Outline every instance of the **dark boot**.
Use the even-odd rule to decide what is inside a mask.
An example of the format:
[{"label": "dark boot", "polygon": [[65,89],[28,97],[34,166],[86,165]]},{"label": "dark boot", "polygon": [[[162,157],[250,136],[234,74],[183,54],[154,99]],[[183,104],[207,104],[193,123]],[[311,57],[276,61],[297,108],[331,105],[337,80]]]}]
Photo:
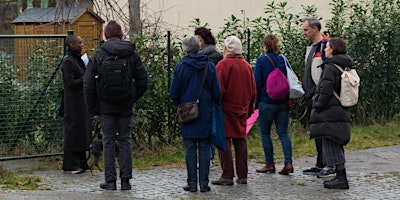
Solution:
[{"label": "dark boot", "polygon": [[348,181],[346,175],[346,171],[345,169],[339,170],[336,169],[336,177],[331,180],[325,181],[324,183],[324,187],[330,189],[349,189]]},{"label": "dark boot", "polygon": [[108,181],[100,184],[100,188],[108,190],[116,190],[116,181]]},{"label": "dark boot", "polygon": [[129,179],[123,179],[125,178],[121,179],[121,190],[131,190],[131,185],[129,181]]}]

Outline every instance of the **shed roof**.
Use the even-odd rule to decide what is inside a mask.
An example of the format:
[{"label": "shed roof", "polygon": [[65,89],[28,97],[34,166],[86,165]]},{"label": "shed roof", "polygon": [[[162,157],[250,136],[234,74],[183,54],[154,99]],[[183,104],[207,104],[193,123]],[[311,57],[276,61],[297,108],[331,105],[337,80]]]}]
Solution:
[{"label": "shed roof", "polygon": [[98,20],[102,23],[105,21],[103,20],[89,8],[83,7],[67,7],[62,9],[54,7],[50,7],[48,8],[30,8],[21,13],[17,18],[12,21],[12,24],[25,23],[49,23],[53,22],[64,21],[68,23],[72,23],[82,15],[86,12],[88,12],[94,16]]}]

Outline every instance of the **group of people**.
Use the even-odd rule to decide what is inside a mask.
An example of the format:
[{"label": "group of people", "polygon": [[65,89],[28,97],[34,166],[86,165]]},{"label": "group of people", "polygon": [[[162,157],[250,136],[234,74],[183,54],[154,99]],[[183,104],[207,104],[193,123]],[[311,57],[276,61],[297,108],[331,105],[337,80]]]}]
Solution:
[{"label": "group of people", "polygon": [[[182,123],[180,128],[184,146],[187,171],[187,185],[182,189],[192,192],[198,191],[198,184],[201,192],[210,191],[209,182],[210,163],[213,161],[215,148],[211,144],[211,124],[214,104],[222,106],[226,141],[226,151],[217,150],[222,172],[219,178],[210,182],[217,185],[247,184],[248,170],[248,158],[246,134],[247,120],[257,108],[259,112],[258,124],[265,156],[265,165],[255,170],[259,173],[276,173],[271,135],[271,127],[274,122],[284,153],[283,168],[277,172],[283,176],[294,172],[292,153],[292,145],[288,130],[290,114],[289,98],[278,100],[270,98],[266,89],[266,79],[276,66],[286,77],[287,73],[284,58],[280,53],[278,36],[269,33],[262,40],[264,53],[257,58],[254,70],[242,55],[242,42],[235,36],[228,36],[224,41],[222,54],[216,49],[216,40],[209,29],[202,27],[195,30],[194,35],[186,36],[182,41],[182,49],[185,54],[181,61],[174,69],[174,74],[170,89],[170,96],[176,106],[196,100],[199,88],[204,85],[198,104],[201,115],[194,122]],[[91,57],[86,67],[80,56],[83,46],[81,37],[73,35],[66,37],[67,53],[62,64],[65,103],[64,126],[64,152],[63,169],[65,173],[79,173],[88,169],[86,153],[92,140],[91,120],[100,120],[103,132],[102,137],[104,152],[104,166],[105,182],[100,184],[101,188],[115,191],[117,178],[115,163],[115,141],[118,140],[119,148],[121,190],[131,190],[131,185],[129,181],[132,177],[132,109],[134,104],[146,91],[148,83],[148,74],[132,42],[122,40],[123,34],[119,24],[112,20],[103,29],[107,41]],[[321,33],[321,24],[317,18],[306,18],[303,23],[303,34],[310,42],[306,52],[303,84],[310,126],[310,137],[315,139],[317,154],[316,166],[303,171],[304,174],[312,174],[322,178],[336,173],[334,178],[323,183],[325,188],[349,189],[346,177],[344,147],[350,140],[350,114],[347,108],[343,108],[333,93],[340,91],[340,71],[334,65],[353,68],[353,61],[346,53],[346,42],[339,38],[331,38]],[[103,65],[103,60],[105,56],[121,57],[127,60],[128,71],[134,81],[126,101],[116,103],[104,98],[100,92],[99,70]]]},{"label": "group of people", "polygon": [[[181,123],[181,131],[185,147],[185,155],[187,170],[187,185],[182,188],[186,191],[197,192],[199,183],[201,192],[210,191],[209,182],[210,159],[213,160],[213,148],[210,142],[211,132],[212,104],[222,105],[226,138],[226,151],[218,151],[222,172],[219,178],[210,182],[215,185],[222,185],[247,184],[248,168],[247,164],[248,158],[246,136],[246,121],[257,108],[259,113],[258,122],[265,158],[265,165],[255,170],[259,173],[275,173],[274,151],[271,136],[271,127],[274,122],[282,147],[284,156],[283,167],[278,173],[282,175],[287,175],[294,172],[292,153],[292,145],[288,129],[292,99],[287,98],[278,100],[270,98],[266,89],[266,80],[269,74],[277,67],[286,77],[287,71],[285,63],[285,58],[281,55],[278,36],[269,33],[262,39],[264,55],[257,57],[254,72],[248,62],[243,58],[241,41],[236,36],[229,36],[224,40],[223,49],[223,59],[221,60],[215,45],[215,39],[207,28],[202,27],[195,30],[195,36],[188,36],[183,39],[182,46],[185,55],[180,63],[174,68],[174,75],[170,91],[170,96],[176,106],[195,100],[206,67],[208,71],[199,107],[201,114],[198,120],[188,123]],[[336,175],[333,179],[324,181],[324,188],[343,189],[349,188],[345,167],[344,145],[348,144],[350,137],[350,114],[347,108],[343,107],[333,92],[340,93],[341,72],[336,66],[353,68],[353,61],[346,53],[346,42],[340,38],[331,38],[321,33],[321,22],[317,19],[312,17],[303,20],[303,34],[310,42],[306,49],[305,66],[303,81],[310,131],[310,138],[315,139],[317,154],[317,162],[315,167],[303,170],[304,174],[315,175],[319,178]],[[235,161],[233,159],[232,144],[234,148]]]}]

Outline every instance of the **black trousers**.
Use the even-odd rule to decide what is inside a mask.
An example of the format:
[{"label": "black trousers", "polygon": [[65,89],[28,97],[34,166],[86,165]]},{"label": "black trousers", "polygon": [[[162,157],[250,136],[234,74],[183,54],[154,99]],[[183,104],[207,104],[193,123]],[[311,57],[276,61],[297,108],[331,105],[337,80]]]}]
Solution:
[{"label": "black trousers", "polygon": [[[320,138],[315,138],[315,144],[317,152],[317,157],[316,166],[320,168],[323,168],[325,165],[323,161],[323,156],[322,139]],[[306,96],[305,101],[307,108],[307,114],[308,120],[309,122],[312,106],[312,99],[311,97],[307,97]]]},{"label": "black trousers", "polygon": [[62,169],[66,171],[71,171],[81,168],[84,170],[90,169],[87,163],[86,153],[85,151],[81,152],[77,152],[65,151],[64,154],[63,158],[63,162]]}]

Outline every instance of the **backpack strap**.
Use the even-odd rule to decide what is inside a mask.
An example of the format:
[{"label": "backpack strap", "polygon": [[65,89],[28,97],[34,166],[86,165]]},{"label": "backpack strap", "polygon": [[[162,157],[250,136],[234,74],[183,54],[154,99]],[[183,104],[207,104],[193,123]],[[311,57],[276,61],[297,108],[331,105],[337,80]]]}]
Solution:
[{"label": "backpack strap", "polygon": [[208,64],[207,64],[204,70],[204,72],[201,84],[197,97],[197,102],[198,104],[201,96],[201,95],[204,84],[207,74],[208,68]]},{"label": "backpack strap", "polygon": [[[343,68],[338,65],[334,63],[330,62],[329,64],[331,64],[341,71],[343,73],[344,70],[342,69]],[[340,97],[336,92],[334,89],[333,93],[336,98],[340,101]]]},{"label": "backpack strap", "polygon": [[344,69],[343,71],[342,67],[334,63],[330,63],[332,62],[328,63],[333,65],[343,73]]},{"label": "backpack strap", "polygon": [[266,56],[272,64],[274,68],[277,68],[273,60],[266,54]]}]

